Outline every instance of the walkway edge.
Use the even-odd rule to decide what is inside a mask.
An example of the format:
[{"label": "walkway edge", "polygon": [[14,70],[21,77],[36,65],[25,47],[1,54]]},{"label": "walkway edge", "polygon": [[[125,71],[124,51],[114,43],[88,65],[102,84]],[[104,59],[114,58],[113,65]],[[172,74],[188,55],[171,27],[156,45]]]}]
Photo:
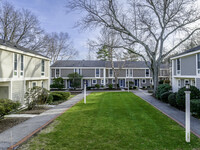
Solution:
[{"label": "walkway edge", "polygon": [[48,125],[51,123],[57,118],[67,111],[72,107],[81,101],[82,99],[81,100],[72,105],[61,113],[57,115],[57,116],[50,120],[40,127],[25,137],[21,140],[19,141],[15,144],[9,147],[7,150],[12,150],[16,148],[20,145],[25,142],[29,139],[34,135],[36,134],[43,129]]},{"label": "walkway edge", "polygon": [[[160,109],[152,104],[146,100],[139,96],[134,93],[132,93],[139,97],[146,102],[155,108],[168,117],[176,122],[184,128],[185,128],[185,125],[180,122],[166,113],[164,112]],[[199,138],[200,138],[200,135],[195,132],[192,130],[190,131]]]}]

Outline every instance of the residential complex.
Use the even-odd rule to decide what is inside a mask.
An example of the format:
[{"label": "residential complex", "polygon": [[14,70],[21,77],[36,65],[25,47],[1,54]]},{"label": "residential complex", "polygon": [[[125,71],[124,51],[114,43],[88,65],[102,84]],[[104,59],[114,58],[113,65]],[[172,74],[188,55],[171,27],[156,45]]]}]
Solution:
[{"label": "residential complex", "polygon": [[46,57],[39,54],[35,52],[19,46],[17,46],[8,42],[4,42],[3,40],[0,40],[0,98],[7,98],[11,99],[15,101],[20,101],[23,105],[24,103],[24,95],[27,89],[36,86],[40,86],[49,89],[49,85],[50,85],[49,81],[50,67],[50,60]]},{"label": "residential complex", "polygon": [[[111,63],[109,61],[93,60],[59,60],[54,63],[51,67],[51,79],[58,78],[56,77],[61,77],[64,79],[65,83],[65,88],[67,89],[71,88],[71,83],[68,77],[69,74],[76,72],[81,75],[83,76],[81,84],[81,88],[83,88],[83,84],[85,80],[86,82],[86,86],[88,87],[92,87],[98,84],[101,86],[108,87],[109,84],[115,84],[115,79],[114,74]],[[136,86],[140,88],[147,87],[151,86],[153,83],[152,78],[152,74],[148,67],[147,66],[144,61],[114,61],[114,68],[118,78],[118,83],[120,88],[124,88],[128,87],[127,82],[131,80],[135,87]],[[160,80],[169,79],[169,71],[168,66],[162,64],[160,72],[159,77]]]},{"label": "residential complex", "polygon": [[200,46],[197,46],[197,47],[190,49],[176,56],[171,58],[172,62],[172,84],[173,92],[177,92],[178,90],[179,89],[187,84],[187,83],[191,85],[195,86],[200,89]]}]

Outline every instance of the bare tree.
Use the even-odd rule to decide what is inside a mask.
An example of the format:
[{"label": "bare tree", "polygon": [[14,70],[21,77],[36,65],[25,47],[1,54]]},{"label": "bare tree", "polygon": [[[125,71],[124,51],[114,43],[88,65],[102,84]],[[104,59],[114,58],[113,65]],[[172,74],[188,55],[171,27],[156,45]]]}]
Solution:
[{"label": "bare tree", "polygon": [[[110,29],[115,30],[121,37],[124,42],[117,46],[119,48],[123,48],[143,58],[147,65],[153,73],[154,89],[154,95],[156,91],[158,86],[158,74],[162,60],[175,50],[191,37],[194,33],[200,29],[197,23],[198,23],[200,19],[200,15],[198,7],[196,0],[144,0],[146,1],[134,0],[123,1],[117,0],[103,0],[105,1],[97,0],[72,0],[67,3],[67,8],[71,11],[85,11],[86,14],[77,24],[85,28],[92,27],[106,27]],[[148,65],[147,61],[151,61],[150,65]],[[175,41],[172,40],[174,36]],[[173,42],[175,44],[170,44]]]},{"label": "bare tree", "polygon": [[0,13],[0,36],[3,40],[8,41],[17,45],[18,45],[31,49],[35,49],[42,45],[38,42],[43,33],[43,31],[40,27],[40,24],[37,18],[31,11],[24,9],[20,10],[16,10],[14,7],[14,6],[7,2],[2,3],[2,7]]},{"label": "bare tree", "polygon": [[59,34],[57,33],[46,34],[46,35],[43,40],[44,44],[43,42],[44,45],[42,49],[40,52],[49,57],[52,61],[52,63],[53,63],[59,59],[59,60],[66,59],[64,60],[69,59],[73,58],[73,57],[78,55],[78,51],[73,48],[73,45],[68,34],[66,33],[60,32]]}]

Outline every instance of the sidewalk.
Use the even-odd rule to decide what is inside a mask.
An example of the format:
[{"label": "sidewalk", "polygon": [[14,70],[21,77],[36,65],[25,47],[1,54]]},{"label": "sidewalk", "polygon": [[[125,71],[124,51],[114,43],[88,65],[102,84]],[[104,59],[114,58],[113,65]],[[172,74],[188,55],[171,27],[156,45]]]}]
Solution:
[{"label": "sidewalk", "polygon": [[[51,109],[44,112],[39,115],[32,118],[24,122],[9,129],[5,131],[0,134],[0,150],[5,150],[10,147],[14,148],[18,146],[20,144],[25,141],[33,135],[38,132],[43,128],[50,123],[59,116],[78,102],[82,100],[84,97],[83,93],[79,94],[65,102],[56,106]],[[87,95],[91,93],[89,92],[88,92]]]},{"label": "sidewalk", "polygon": [[[178,123],[182,126],[185,127],[185,112],[179,110],[173,107],[166,103],[160,101],[151,96],[150,94],[145,91],[141,90],[136,90],[132,91],[134,94],[140,97],[155,107],[169,117]],[[191,116],[191,132],[192,132],[197,136],[200,138],[200,120],[195,118]]]}]

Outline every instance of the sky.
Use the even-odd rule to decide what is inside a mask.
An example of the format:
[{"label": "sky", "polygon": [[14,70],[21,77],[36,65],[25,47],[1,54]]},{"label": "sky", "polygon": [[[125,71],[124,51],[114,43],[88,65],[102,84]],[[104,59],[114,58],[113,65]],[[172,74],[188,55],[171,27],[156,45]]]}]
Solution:
[{"label": "sky", "polygon": [[41,24],[41,27],[47,32],[67,32],[73,42],[74,48],[79,51],[79,55],[74,59],[86,59],[88,54],[88,49],[87,43],[88,39],[96,38],[97,34],[98,33],[94,30],[90,31],[89,30],[85,31],[81,31],[80,28],[74,28],[75,23],[81,18],[80,14],[74,12],[72,13],[66,13],[67,9],[65,7],[67,0],[6,0],[15,6],[15,8],[20,9],[24,8],[29,10],[33,12],[38,18]]}]

